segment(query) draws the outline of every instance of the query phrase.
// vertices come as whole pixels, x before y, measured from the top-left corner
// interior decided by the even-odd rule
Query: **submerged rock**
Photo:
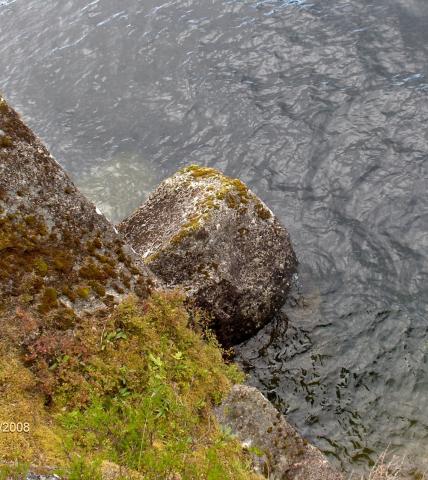
[[[250,337],[268,321],[285,300],[297,262],[287,231],[264,203],[239,180],[229,178],[212,168],[189,166],[161,183],[145,203],[119,225],[119,230],[123,233],[126,240],[141,256],[150,269],[170,286],[183,288],[190,299],[210,313],[213,319],[212,326],[222,344],[227,346],[238,343]]]
[[[227,399],[222,403],[217,412],[218,421],[223,427],[231,430],[250,451],[259,472],[272,480],[343,480],[343,476],[333,468],[321,451],[302,438],[296,431],[265,397],[256,388],[242,385],[235,385]]]

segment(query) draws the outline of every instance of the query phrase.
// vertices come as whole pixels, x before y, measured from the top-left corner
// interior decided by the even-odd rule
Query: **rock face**
[[[259,472],[272,480],[343,480],[343,476],[333,468],[322,453],[315,447],[302,438],[286,420],[256,388],[242,385],[235,385],[229,396],[218,409],[217,416],[220,423],[224,427],[228,427],[252,453]]]
[[[0,460],[12,460],[23,454],[38,464],[55,462],[55,458],[44,458],[44,443],[55,443],[58,439],[47,431],[48,418],[43,402],[47,403],[53,391],[50,368],[58,358],[62,358],[64,349],[75,352],[76,358],[85,348],[80,327],[85,316],[99,321],[123,297],[131,292],[144,299],[159,282],[108,221],[75,187],[67,175],[32,132],[0,96],[0,387],[0,419],[21,422],[31,419],[31,432],[24,435],[0,435]]]
[[[156,283],[155,277],[125,243],[119,234],[107,220],[75,187],[67,175],[41,143],[0,96],[0,301],[3,310],[17,306],[33,311],[44,316],[57,310],[71,314],[90,310],[112,304],[125,294],[133,291],[144,298]]]
[[[129,244],[141,255],[147,266],[169,286],[182,288],[196,304],[210,312],[213,318],[212,326],[222,344],[228,346],[238,343],[251,336],[269,320],[285,299],[297,262],[287,231],[261,200],[240,181],[229,178],[214,169],[191,166],[182,170],[162,183],[142,206],[120,224],[119,229]]]

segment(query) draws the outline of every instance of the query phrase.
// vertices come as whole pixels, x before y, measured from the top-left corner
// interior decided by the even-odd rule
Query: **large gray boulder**
[[[146,265],[170,287],[179,287],[185,290],[189,298],[212,315],[212,326],[222,344],[228,346],[241,342],[252,335],[270,320],[272,316],[285,300],[297,262],[287,231],[264,203],[239,180],[232,179],[212,168],[189,166],[161,183],[145,203],[118,226],[127,241],[145,261]]]
[[[218,409],[217,416],[219,423],[225,428],[229,429],[251,452],[258,472],[264,475],[271,480],[343,480],[343,476],[331,465],[321,451],[303,439],[278,411],[256,388],[243,385],[235,385],[227,398]]]

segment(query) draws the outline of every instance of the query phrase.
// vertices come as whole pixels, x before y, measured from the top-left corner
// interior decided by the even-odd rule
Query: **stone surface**
[[[107,220],[75,187],[67,175],[33,133],[0,96],[0,300],[3,310],[17,306],[45,315],[59,309],[68,309],[77,314],[113,304],[130,291],[144,298],[156,283],[155,278]]]
[[[228,346],[238,343],[251,336],[269,320],[285,299],[297,262],[287,231],[263,202],[240,181],[229,178],[214,169],[194,166],[190,166],[164,181],[159,186],[144,204],[120,224],[119,228],[128,243],[141,255],[147,266],[169,286],[182,288],[195,303],[209,312],[213,318],[212,326],[222,344]]]
[[[258,471],[263,474],[271,480],[343,480],[343,476],[333,468],[321,451],[302,438],[296,431],[265,397],[256,388],[243,385],[235,385],[227,399],[222,403],[217,412],[217,418],[223,427],[232,431],[249,450],[253,455]]]
[[[47,475],[31,473],[28,473],[26,477],[26,480],[60,480],[60,478],[59,476],[55,474],[51,475]]]

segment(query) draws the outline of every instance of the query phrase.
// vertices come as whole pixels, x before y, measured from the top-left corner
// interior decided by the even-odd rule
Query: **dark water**
[[[118,220],[140,203],[160,180],[189,162],[215,166],[246,181],[267,202],[288,227],[301,262],[299,290],[286,308],[292,325],[286,332],[283,324],[275,322],[239,350],[239,356],[250,371],[250,382],[259,385],[287,414],[300,431],[351,470],[365,467],[386,446],[419,462],[428,462],[428,319],[428,0],[374,0],[256,1],[192,0],[184,1],[134,0],[0,0],[0,89],[25,117],[76,181],[110,218]]]

